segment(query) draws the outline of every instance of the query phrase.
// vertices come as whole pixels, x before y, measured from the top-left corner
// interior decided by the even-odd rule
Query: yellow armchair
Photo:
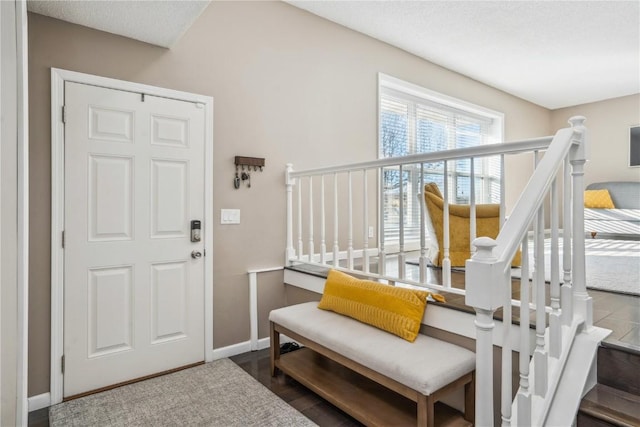
[[[463,267],[466,260],[471,257],[470,232],[470,205],[449,204],[449,256],[452,267]],[[435,234],[437,246],[433,241],[429,256],[434,266],[442,266],[443,258],[443,231],[444,227],[443,220],[444,201],[441,193],[436,183],[429,183],[424,186],[424,196],[427,214],[430,221],[430,232]],[[476,204],[476,237],[486,237],[497,238],[500,223],[499,219],[500,209],[499,204]],[[519,250],[512,262],[512,266],[520,266],[521,259]]]

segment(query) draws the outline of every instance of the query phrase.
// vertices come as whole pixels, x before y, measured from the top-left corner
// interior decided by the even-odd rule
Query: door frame
[[[64,348],[64,252],[61,242],[64,225],[64,128],[62,120],[62,111],[64,104],[64,82],[72,82],[196,103],[201,104],[205,111],[205,181],[204,190],[205,194],[204,237],[204,283],[204,323],[204,354],[206,363],[213,360],[213,249],[212,241],[213,215],[212,195],[213,183],[213,97],[98,76],[60,69],[51,68],[51,154],[52,160],[51,215],[51,326],[50,393],[51,405],[62,402],[63,396],[63,375],[61,367],[61,360]]]
[[[0,75],[3,68],[10,71],[4,78],[15,86],[15,92],[0,93],[0,110],[16,111],[14,117],[7,115],[8,120],[0,123],[0,130],[9,129],[15,132],[15,136],[2,141],[15,150],[0,159],[0,170],[15,168],[16,174],[4,184],[15,192],[15,197],[3,199],[0,203],[5,212],[15,211],[15,219],[16,235],[4,236],[16,250],[14,256],[6,257],[4,253],[0,257],[0,271],[6,270],[15,275],[14,286],[8,284],[6,289],[11,289],[15,294],[15,322],[6,322],[0,329],[0,343],[2,339],[2,329],[15,332],[15,347],[9,346],[5,355],[9,360],[15,356],[15,387],[9,387],[10,392],[3,395],[1,389],[0,420],[2,420],[3,408],[10,414],[15,411],[15,425],[27,425],[28,417],[28,344],[29,292],[29,136],[28,91],[28,53],[27,8],[25,0],[13,0],[6,3],[4,13],[0,7],[0,21],[11,30],[5,33],[5,46],[13,46],[7,51],[3,51],[0,63]],[[7,375],[2,369],[2,355],[0,355],[0,379]],[[6,220],[0,212],[1,221],[13,221],[7,214]],[[11,332],[6,339],[12,341]],[[4,39],[0,33],[0,43]],[[0,314],[0,327],[3,318]],[[15,409],[8,409],[11,405]]]

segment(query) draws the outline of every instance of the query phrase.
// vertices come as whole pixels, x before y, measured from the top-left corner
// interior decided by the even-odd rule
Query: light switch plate
[[[240,209],[221,209],[221,224],[240,224]]]

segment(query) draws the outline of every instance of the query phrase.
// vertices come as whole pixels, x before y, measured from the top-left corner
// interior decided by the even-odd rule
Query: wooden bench
[[[475,387],[474,382],[475,354],[459,346],[420,334],[414,344],[384,331],[345,316],[317,308],[317,301],[273,310],[270,314],[271,374],[275,375],[279,369],[322,397],[366,425],[404,425],[435,426],[436,415],[434,409],[435,403],[453,390],[464,387],[465,403],[464,418],[469,426],[473,424],[475,409]],[[299,350],[280,355],[280,333],[306,346]]]

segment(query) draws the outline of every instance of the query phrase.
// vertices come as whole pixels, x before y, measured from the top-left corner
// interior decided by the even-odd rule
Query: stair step
[[[637,396],[640,396],[640,352],[632,349],[605,342],[604,341],[598,349],[597,364],[597,379],[599,384],[606,385]]]
[[[597,384],[583,399],[579,409],[578,426],[582,427],[589,426],[636,426],[640,425],[640,396],[625,392],[615,388],[601,384]]]

